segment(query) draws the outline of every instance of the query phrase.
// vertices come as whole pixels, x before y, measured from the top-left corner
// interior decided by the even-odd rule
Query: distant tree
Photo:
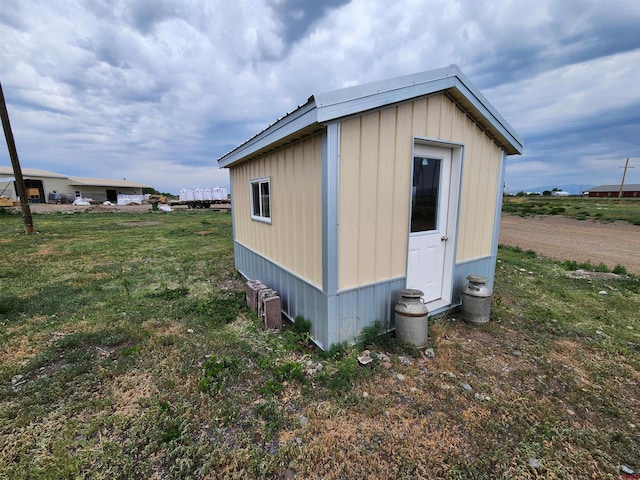
[[[144,194],[160,195],[170,197],[176,196],[171,193],[165,192],[159,192],[159,191],[152,187],[150,188],[143,188],[142,191],[143,195]]]
[[[544,190],[542,193],[543,196],[551,196],[552,192],[548,190]]]
[[[521,190],[522,191],[520,191],[515,195],[519,197],[523,197],[527,194],[525,192]]]
[[[556,187],[555,186],[552,190],[552,192],[562,191],[561,190],[561,189]]]

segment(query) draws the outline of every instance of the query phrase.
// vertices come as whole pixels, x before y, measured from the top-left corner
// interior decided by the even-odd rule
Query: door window
[[[441,159],[431,158],[414,156],[412,195],[412,204],[411,233],[435,230],[438,228],[438,209],[440,178]]]

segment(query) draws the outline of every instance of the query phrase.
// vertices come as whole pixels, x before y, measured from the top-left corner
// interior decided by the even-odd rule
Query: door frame
[[[415,155],[415,145],[422,145],[451,150],[451,162],[449,188],[448,196],[444,196],[448,201],[448,213],[445,219],[448,239],[445,251],[444,269],[442,283],[442,297],[438,300],[427,303],[427,307],[430,313],[451,305],[453,297],[453,277],[457,247],[459,216],[459,210],[462,180],[462,170],[464,151],[464,145],[460,143],[444,141],[437,139],[413,136],[411,152],[411,176],[413,172],[413,159]],[[409,189],[409,209],[406,250],[407,254],[407,263],[405,267],[405,276],[408,271],[409,240],[411,228],[411,189]]]

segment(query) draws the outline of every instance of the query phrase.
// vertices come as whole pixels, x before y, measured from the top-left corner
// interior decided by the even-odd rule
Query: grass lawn
[[[527,197],[507,196],[503,200],[503,212],[519,216],[542,215],[558,215],[565,216],[579,220],[594,220],[602,222],[623,221],[636,225],[640,225],[640,199],[634,198],[595,198],[573,197],[551,197],[531,196]]]
[[[516,249],[500,249],[491,322],[476,328],[459,320],[457,313],[430,320],[429,335],[435,358],[397,344],[392,336],[365,332],[363,344],[321,352],[309,344],[304,321],[278,332],[265,332],[244,303],[243,280],[234,269],[230,215],[203,211],[34,215],[37,235],[24,236],[20,215],[0,215],[0,478],[23,479],[94,478],[444,478],[448,479],[539,478],[625,478],[621,466],[640,472],[640,282],[637,277],[598,273],[577,275],[565,266]],[[368,367],[360,367],[356,358],[364,347],[388,354],[392,367],[388,370],[377,357]]]

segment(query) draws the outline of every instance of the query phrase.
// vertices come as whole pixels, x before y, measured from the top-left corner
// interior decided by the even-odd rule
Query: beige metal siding
[[[318,287],[322,288],[322,207],[321,203],[322,163],[322,137],[317,135],[285,147],[258,159],[238,166],[231,169],[232,196],[235,224],[236,240],[245,246]],[[271,205],[271,224],[251,220],[250,189],[251,179],[270,177]]]
[[[456,259],[459,262],[490,255],[492,244],[496,203],[498,193],[503,190],[498,184],[500,176],[501,149],[483,132],[477,128],[466,128],[464,137],[465,149],[461,195],[459,231],[458,236],[458,247]]]
[[[393,278],[404,276],[406,271],[412,143],[414,136],[465,144],[463,165],[457,262],[491,255],[494,214],[500,167],[501,150],[480,128],[445,95],[440,94],[341,121],[340,148],[339,258],[338,283],[340,290]]]
[[[74,192],[73,188],[68,185],[68,179],[64,178],[43,178],[43,185],[48,201],[48,195],[55,190],[59,193],[72,193]]]

